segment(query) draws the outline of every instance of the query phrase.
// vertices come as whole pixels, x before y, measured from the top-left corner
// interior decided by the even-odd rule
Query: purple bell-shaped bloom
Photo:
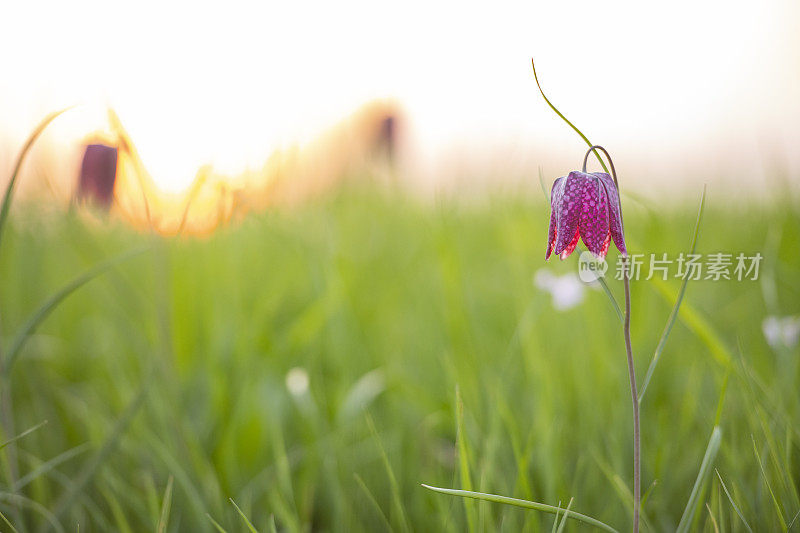
[[[558,178],[553,185],[551,193],[551,212],[546,260],[554,252],[563,260],[571,254],[581,238],[589,251],[601,259],[605,257],[612,239],[621,253],[627,255],[624,238],[618,191],[613,179],[609,174],[600,172],[588,173],[573,170],[567,176]]]

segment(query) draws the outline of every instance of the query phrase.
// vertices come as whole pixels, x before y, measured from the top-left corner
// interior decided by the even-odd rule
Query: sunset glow
[[[83,108],[55,124],[52,138],[63,143],[75,142],[94,130],[108,130],[104,116],[107,105],[117,112],[159,190],[185,193],[203,167],[228,177],[260,169],[276,151],[309,142],[371,99],[393,97],[403,106],[409,117],[409,174],[423,186],[435,186],[450,153],[473,153],[477,169],[493,149],[513,156],[503,158],[513,171],[558,158],[577,143],[537,100],[530,69],[530,57],[535,57],[547,87],[587,130],[603,136],[606,144],[626,144],[618,157],[640,173],[663,169],[664,158],[643,156],[656,144],[697,156],[695,144],[706,138],[705,156],[720,159],[757,154],[765,137],[784,147],[800,139],[800,105],[797,100],[800,72],[784,66],[800,64],[795,24],[798,9],[787,0],[773,0],[769,10],[734,2],[674,3],[655,14],[633,1],[606,7],[593,2],[553,3],[504,2],[489,11],[465,4],[412,2],[399,7],[370,2],[257,4],[233,1],[222,13],[214,4],[164,4],[150,0],[134,4],[85,1],[66,3],[41,1],[12,3],[4,8],[7,27],[0,34],[0,48],[11,52],[0,57],[0,133],[8,140],[21,138],[42,114],[63,106],[82,102]]]

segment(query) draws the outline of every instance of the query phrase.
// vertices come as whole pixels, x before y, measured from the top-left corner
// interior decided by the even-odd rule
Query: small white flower
[[[304,395],[309,390],[309,377],[307,371],[300,367],[294,367],[287,372],[285,380],[286,386],[289,392],[294,396],[298,397]]]
[[[556,276],[546,269],[541,269],[534,275],[534,282],[535,286],[550,293],[552,298],[552,304],[554,308],[559,311],[566,311],[576,306],[582,302],[584,298],[586,285],[579,280],[578,276],[573,273],[569,273],[561,276]]]
[[[795,347],[800,339],[800,316],[787,316],[783,317],[773,316],[768,316],[762,323],[762,330],[768,344],[773,348],[785,347],[791,349]]]

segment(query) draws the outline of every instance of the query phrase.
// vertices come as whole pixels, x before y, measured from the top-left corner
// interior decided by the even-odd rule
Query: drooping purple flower
[[[618,193],[614,181],[608,173],[589,173],[574,171],[555,180],[551,193],[551,211],[548,244],[546,259],[554,252],[563,260],[571,254],[581,238],[589,250],[601,259],[605,257],[612,239],[621,253],[627,255],[624,239]]]
[[[79,179],[77,193],[78,197],[95,202],[100,207],[108,209],[112,203],[117,170],[118,152],[116,147],[99,144],[88,144],[85,149]]]

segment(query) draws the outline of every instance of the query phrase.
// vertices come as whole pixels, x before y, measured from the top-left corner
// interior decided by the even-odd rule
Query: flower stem
[[[623,254],[623,276],[625,295],[625,311],[623,327],[623,332],[625,340],[627,359],[633,408],[634,444],[634,487],[633,491],[634,501],[633,533],[639,533],[639,522],[641,491],[641,466],[640,421],[640,410],[634,361],[631,344],[630,331],[631,302],[630,293],[630,275],[627,255]],[[583,172],[586,172],[588,157],[593,152],[602,151],[608,160],[612,175],[617,191],[617,198],[620,208],[620,224],[624,235],[624,224],[621,213],[622,212],[619,185],[614,165],[610,155],[601,145],[591,145],[585,155],[583,163]]]
[[[634,362],[631,344],[630,331],[631,302],[630,293],[630,278],[628,268],[628,261],[626,256],[623,272],[625,295],[625,314],[623,330],[625,340],[633,408],[634,468],[634,486],[633,490],[634,504],[633,532],[638,533],[641,491],[641,477],[640,468],[641,458],[639,405]]]

